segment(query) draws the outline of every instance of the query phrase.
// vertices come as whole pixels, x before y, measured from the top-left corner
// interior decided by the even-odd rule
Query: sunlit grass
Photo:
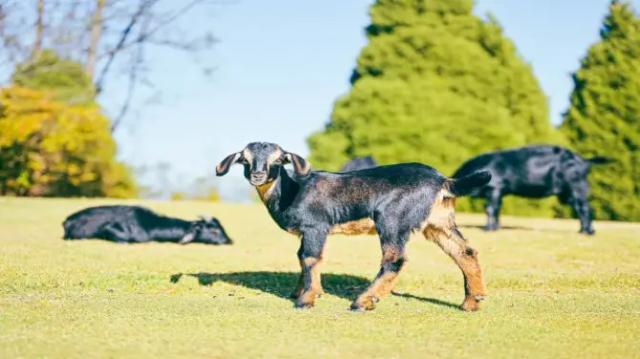
[[[462,277],[452,262],[434,245],[415,235],[409,246],[409,262],[396,288],[397,295],[382,300],[374,312],[356,314],[347,310],[350,302],[378,270],[380,251],[376,237],[330,237],[323,269],[326,295],[319,299],[314,310],[296,311],[287,296],[295,284],[299,268],[295,256],[299,240],[277,228],[261,205],[210,204],[203,202],[143,202],[161,213],[190,218],[206,213],[219,218],[236,244],[231,246],[157,244],[121,245],[99,241],[64,242],[60,222],[72,211],[111,200],[22,199],[0,198],[0,357],[223,357],[277,356],[282,357],[502,357],[569,358],[584,357],[631,358],[640,354],[640,260],[640,224],[596,222],[597,235],[591,239],[577,234],[578,221],[519,218],[504,218],[505,230],[487,234],[476,228],[485,220],[479,215],[459,215],[458,222],[474,247],[479,250],[490,294],[480,313],[464,313],[455,308],[463,298]]]

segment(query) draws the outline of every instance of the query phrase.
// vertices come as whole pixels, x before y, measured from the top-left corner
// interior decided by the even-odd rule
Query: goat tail
[[[485,185],[490,181],[492,176],[490,172],[482,170],[470,174],[459,178],[452,178],[447,181],[448,185],[448,189],[451,194],[457,197],[460,196],[464,196],[469,194],[475,189],[481,187]]]
[[[610,157],[600,156],[595,156],[587,159],[586,160],[591,164],[599,165],[602,164],[607,164],[615,161],[611,158]]]

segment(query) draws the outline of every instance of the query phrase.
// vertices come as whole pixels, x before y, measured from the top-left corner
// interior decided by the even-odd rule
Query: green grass
[[[60,222],[71,212],[87,206],[116,202],[108,200],[18,199],[0,197],[0,357],[207,357],[338,357],[566,358],[589,357],[627,358],[640,356],[640,224],[596,222],[597,235],[591,239],[577,234],[578,221],[504,217],[505,230],[487,234],[477,228],[485,219],[479,215],[459,215],[458,222],[480,255],[490,295],[479,313],[464,313],[454,307],[464,299],[460,270],[434,245],[415,235],[409,245],[409,261],[395,290],[400,294],[383,299],[374,312],[354,313],[347,310],[351,301],[379,269],[380,249],[375,236],[329,238],[322,278],[327,292],[311,310],[296,310],[287,296],[295,284],[299,268],[295,256],[299,240],[277,228],[261,205],[212,204],[201,202],[141,202],[157,211],[187,218],[206,213],[219,217],[236,244],[225,247],[164,244],[121,245],[100,241],[63,242]]]

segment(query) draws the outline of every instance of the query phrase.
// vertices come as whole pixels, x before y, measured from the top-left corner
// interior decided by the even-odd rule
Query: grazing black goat
[[[601,164],[610,162],[608,158],[598,157],[586,159],[565,148],[555,146],[538,145],[483,154],[464,163],[454,174],[454,178],[463,177],[480,170],[489,171],[492,176],[491,180],[487,185],[473,189],[469,194],[473,197],[479,197],[487,199],[486,208],[488,219],[485,230],[497,230],[499,226],[499,214],[502,202],[502,197],[506,195],[514,195],[532,198],[540,198],[556,195],[562,203],[567,203],[572,206],[580,220],[580,232],[591,235],[595,233],[592,227],[592,212],[588,202],[590,188],[587,177],[592,164]]]
[[[231,244],[232,242],[217,219],[212,218],[189,221],[159,215],[146,208],[134,206],[99,206],[84,209],[69,216],[63,223],[65,240],[97,238],[122,243],[137,243],[153,241],[166,242],[177,242],[183,244],[194,242],[210,244]]]
[[[377,162],[373,158],[372,156],[368,156],[364,157],[358,157],[353,159],[345,164],[339,172],[346,172],[359,170],[371,168],[378,166]]]
[[[379,233],[382,249],[382,263],[379,273],[368,289],[357,298],[350,307],[354,310],[372,310],[377,301],[392,290],[398,274],[406,261],[405,246],[412,231],[419,231],[442,248],[457,264],[463,272],[466,297],[461,307],[468,311],[477,310],[486,293],[483,277],[476,250],[472,249],[459,231],[454,220],[454,197],[465,194],[475,187],[484,185],[491,178],[488,172],[475,173],[457,180],[448,179],[431,167],[415,163],[398,164],[345,173],[311,171],[310,164],[300,156],[286,151],[276,144],[258,142],[249,144],[241,151],[227,156],[216,168],[217,176],[225,175],[234,163],[244,164],[244,175],[257,190],[273,219],[282,229],[302,237],[298,256],[302,271],[298,285],[292,296],[296,298],[296,307],[313,307],[317,296],[323,293],[319,268],[327,234],[349,234]],[[288,172],[282,165],[293,163],[294,172]]]

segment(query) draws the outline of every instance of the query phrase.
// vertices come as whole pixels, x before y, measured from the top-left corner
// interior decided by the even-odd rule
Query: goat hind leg
[[[436,243],[445,253],[451,257],[461,270],[464,278],[465,298],[460,308],[465,311],[475,311],[479,309],[480,303],[486,297],[486,289],[482,272],[478,259],[478,252],[469,246],[464,238],[457,228],[453,228],[449,230],[427,227],[424,233],[428,239]]]

